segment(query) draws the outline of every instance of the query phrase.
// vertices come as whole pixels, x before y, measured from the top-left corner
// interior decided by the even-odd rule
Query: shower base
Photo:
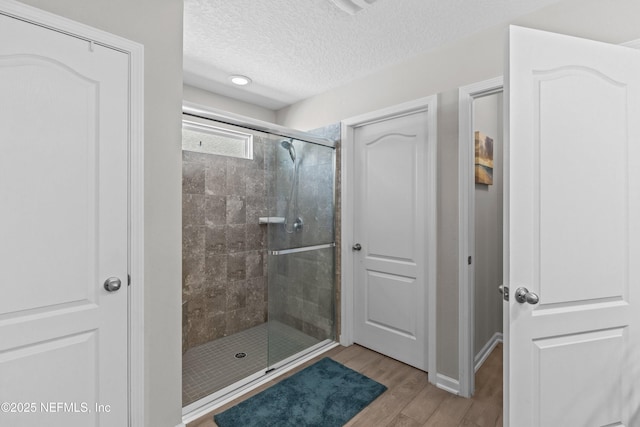
[[[272,320],[269,325],[265,323],[238,333],[212,341],[190,349],[183,355],[182,364],[182,387],[183,391],[182,398],[183,407],[254,374],[266,370],[268,365],[268,350],[273,354],[269,357],[273,364],[315,345],[320,341],[282,323]]]

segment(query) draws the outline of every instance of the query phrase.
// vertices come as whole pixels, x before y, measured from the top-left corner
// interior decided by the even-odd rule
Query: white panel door
[[[355,150],[355,175],[354,237],[362,249],[355,252],[354,309],[354,341],[360,344],[423,370],[427,370],[426,309],[426,282],[425,275],[426,237],[425,224],[426,176],[425,157],[427,141],[427,112],[418,112],[357,127],[354,132]]]
[[[128,422],[127,394],[127,250],[128,56],[123,53],[36,25],[0,14],[0,402],[9,402],[0,413],[0,426],[126,426]],[[118,291],[108,292],[102,284],[110,277],[120,278],[123,287]]]
[[[509,111],[509,213],[506,231],[509,237],[508,280],[511,301],[505,307],[508,356],[506,375],[509,426],[518,427],[541,426],[639,426],[640,419],[640,166],[640,52],[628,48],[517,27],[511,27],[507,92]],[[539,302],[517,302],[517,288],[525,288],[539,297]]]

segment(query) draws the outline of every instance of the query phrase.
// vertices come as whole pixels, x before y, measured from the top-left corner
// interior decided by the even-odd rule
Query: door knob
[[[528,303],[534,305],[539,302],[539,298],[537,294],[528,291],[528,289],[524,287],[521,287],[516,290],[515,294],[515,298],[517,302],[522,303]]]
[[[355,251],[359,251],[363,248],[362,247],[359,243],[357,243],[351,247]]]
[[[104,283],[104,288],[109,292],[114,292],[119,290],[121,286],[121,281],[119,278],[115,277],[109,277]]]

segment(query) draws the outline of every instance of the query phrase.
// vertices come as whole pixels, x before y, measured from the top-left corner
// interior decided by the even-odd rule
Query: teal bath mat
[[[342,426],[386,390],[387,387],[371,379],[328,358],[325,358],[254,396],[213,417],[219,427],[250,427],[254,426],[293,427],[337,427]]]

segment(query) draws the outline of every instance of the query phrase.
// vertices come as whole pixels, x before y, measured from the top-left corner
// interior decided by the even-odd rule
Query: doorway
[[[623,266],[602,267],[626,259],[620,253],[631,245],[611,243],[634,239],[633,233],[619,231],[626,218],[638,218],[629,211],[637,208],[637,199],[620,174],[598,171],[590,178],[599,184],[585,189],[580,174],[567,167],[596,163],[591,157],[603,138],[591,131],[592,122],[607,139],[607,161],[619,163],[609,171],[628,171],[629,148],[628,137],[632,130],[625,129],[631,109],[628,102],[636,93],[629,89],[628,97],[619,96],[618,87],[636,88],[630,69],[615,68],[622,57],[637,68],[639,58],[627,50],[597,42],[521,28],[511,27],[511,101],[510,139],[513,143],[504,157],[512,165],[505,168],[504,261],[505,294],[511,286],[509,303],[504,303],[505,351],[505,423],[517,413],[518,425],[557,424],[573,425],[633,423],[638,408],[634,395],[619,390],[633,383],[634,366],[636,346],[631,343],[638,335],[620,333],[638,319],[621,314],[633,299],[625,300],[633,289],[620,287]],[[460,89],[460,135],[461,213],[471,207],[470,177],[475,165],[471,163],[473,108],[477,98],[502,86],[501,79],[496,79]],[[468,394],[473,394],[473,313],[474,304],[471,269],[461,263],[460,285],[461,309],[460,378]],[[478,246],[469,244],[474,216],[461,215],[461,261]],[[582,372],[603,372],[600,383],[581,379]],[[564,54],[533,49],[536,45],[553,46]],[[584,397],[575,397],[587,389],[590,411],[583,410]],[[600,104],[590,102],[598,89]],[[532,51],[541,52],[540,56],[528,55]],[[603,118],[600,113],[605,110],[611,113]],[[532,417],[520,417],[531,412]]]
[[[433,96],[343,121],[342,172],[342,215],[343,221],[342,266],[343,299],[342,310],[343,325],[341,343],[346,346],[357,342],[430,373],[430,381],[435,382],[435,354],[436,202],[436,120],[437,98]],[[398,253],[386,253],[397,241]],[[410,201],[408,206],[395,198],[400,197]]]
[[[473,341],[474,369],[476,373],[497,344],[503,340],[502,329],[502,299],[497,291],[503,282],[503,169],[503,92],[498,92],[474,98],[473,107],[473,141],[475,150],[474,161],[474,195],[473,214],[474,218],[473,251],[471,267],[473,271],[473,303],[474,321]]]
[[[459,246],[459,364],[460,396],[470,397],[474,391],[474,375],[498,343],[502,341],[502,302],[498,290],[502,284],[503,256],[503,158],[503,79],[500,77],[459,88],[459,203],[460,215]]]

